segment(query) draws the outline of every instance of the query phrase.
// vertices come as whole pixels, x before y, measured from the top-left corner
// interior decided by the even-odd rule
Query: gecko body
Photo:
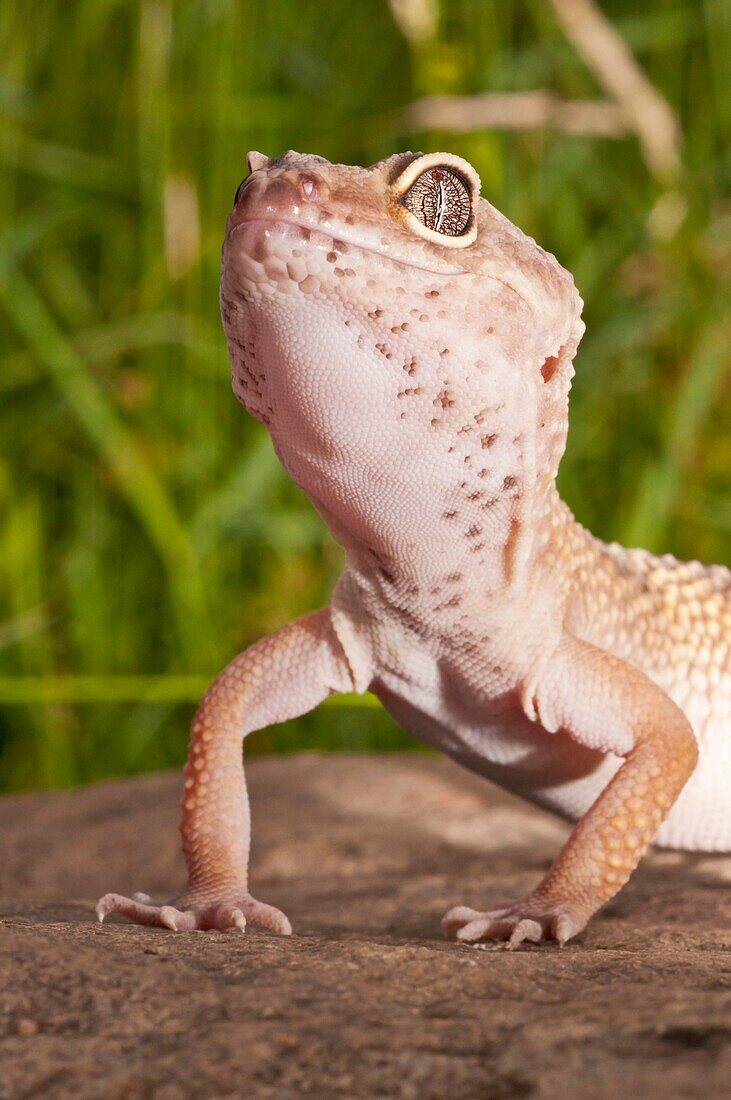
[[[731,850],[731,572],[601,543],[579,525],[558,495],[554,481],[566,443],[572,362],[583,331],[580,299],[569,273],[482,198],[474,168],[452,154],[400,154],[364,170],[290,152],[274,160],[254,152],[228,222],[222,264],[221,303],[236,396],[268,429],[284,467],[314,503],[347,554],[329,606],[285,627],[235,658],[204,697],[193,724],[181,826],[190,876],[187,890],[170,906],[106,894],[97,909],[175,928],[243,928],[248,920],[285,933],[292,929],[283,913],[254,899],[248,890],[249,813],[241,757],[241,739],[253,729],[306,712],[333,691],[373,691],[403,728],[497,783],[578,823],[550,871],[530,895],[492,910],[451,909],[442,924],[461,939],[568,940],[624,884],[650,842],[690,850]]]

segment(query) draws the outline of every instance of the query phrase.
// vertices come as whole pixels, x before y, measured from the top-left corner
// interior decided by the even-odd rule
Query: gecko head
[[[431,463],[443,471],[469,470],[468,483],[480,476],[483,489],[522,491],[527,477],[553,478],[565,443],[571,362],[582,332],[580,299],[568,272],[480,196],[480,180],[471,165],[451,153],[397,154],[368,168],[332,164],[321,157],[288,152],[275,159],[249,153],[249,175],[239,187],[228,222],[223,252],[221,306],[232,364],[234,390],[250,412],[268,425],[285,463],[299,481],[297,465],[324,467],[328,457],[369,468],[375,480]]]

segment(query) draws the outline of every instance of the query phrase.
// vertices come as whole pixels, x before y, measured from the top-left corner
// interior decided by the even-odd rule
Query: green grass
[[[689,212],[675,234],[653,235],[663,188],[649,175],[635,140],[609,141],[544,133],[408,134],[397,110],[423,93],[467,94],[545,86],[572,98],[601,94],[541,0],[443,0],[438,39],[413,48],[393,22],[385,0],[279,0],[5,0],[0,9],[0,439],[0,788],[59,785],[180,762],[195,698],[207,681],[235,652],[288,619],[325,602],[341,557],[311,507],[280,470],[267,437],[233,399],[217,308],[218,267],[223,224],[250,147],[272,154],[290,146],[350,163],[369,163],[399,148],[452,149],[476,163],[487,197],[572,269],[586,303],[587,335],[578,356],[568,455],[561,472],[561,488],[579,517],[600,535],[727,564],[731,556],[731,333],[727,316],[731,267],[731,88],[731,5],[725,0],[648,0],[639,13],[634,0],[604,0],[604,9],[681,118],[685,138],[678,196]],[[252,738],[253,749],[398,747],[409,743],[377,708],[346,703]]]

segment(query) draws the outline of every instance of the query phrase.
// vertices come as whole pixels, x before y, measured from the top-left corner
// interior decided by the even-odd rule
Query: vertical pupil
[[[444,216],[446,212],[447,198],[445,186],[440,173],[437,176],[437,191],[438,189],[435,223],[434,230],[440,231]]]

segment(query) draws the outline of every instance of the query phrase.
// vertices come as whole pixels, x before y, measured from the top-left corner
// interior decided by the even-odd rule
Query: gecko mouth
[[[406,270],[418,271],[435,278],[454,278],[467,276],[473,274],[460,268],[428,266],[393,255],[390,251],[352,239],[348,234],[337,229],[333,232],[280,216],[251,215],[243,218],[232,227],[227,236],[227,241],[232,240],[238,231],[246,227],[260,225],[279,229],[284,232],[291,230],[300,232],[296,242],[309,242],[314,236],[323,242],[318,246],[324,251],[337,250],[340,243],[346,245],[348,250],[365,255],[377,256],[384,261]],[[531,308],[523,294],[506,279],[496,274],[484,273],[482,279],[498,282],[517,297],[523,304]],[[266,254],[260,247],[249,254],[251,258],[266,263]]]
[[[230,241],[244,227],[259,224],[278,228],[299,230],[300,234],[299,240],[310,240],[313,236],[322,240],[322,248],[327,251],[333,248],[337,249],[338,242],[342,242],[351,250],[365,254],[375,255],[400,267],[421,271],[432,276],[455,277],[470,274],[460,268],[429,266],[395,256],[388,250],[354,240],[347,233],[314,227],[282,216],[268,217],[261,215],[253,215],[241,219],[230,231],[228,236]]]

